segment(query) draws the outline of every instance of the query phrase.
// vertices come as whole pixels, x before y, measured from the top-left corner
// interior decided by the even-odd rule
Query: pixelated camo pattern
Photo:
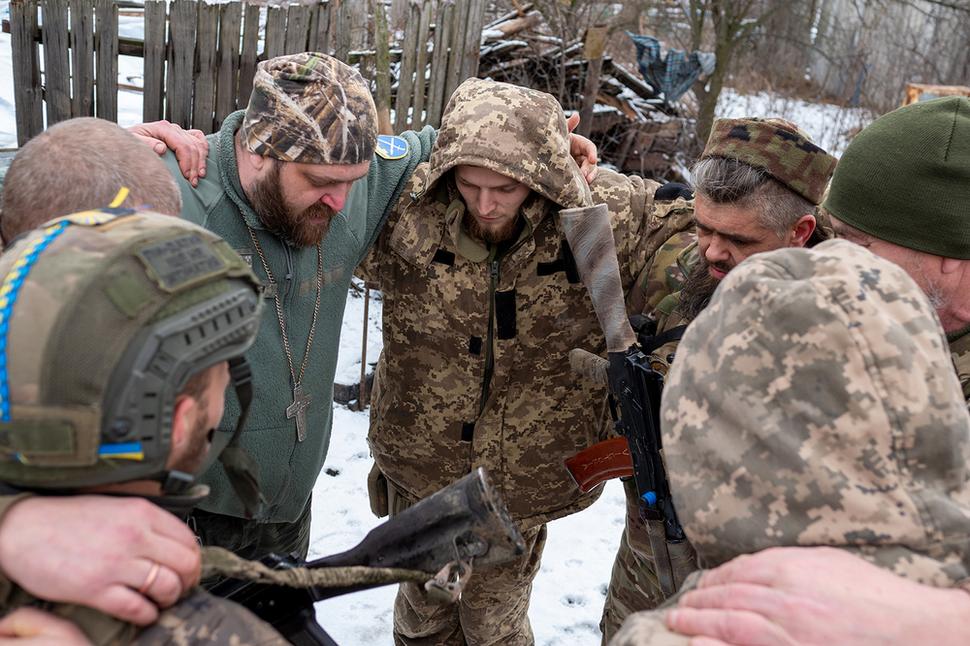
[[[383,291],[383,353],[377,368],[369,440],[377,465],[395,486],[414,499],[426,496],[482,465],[486,467],[514,519],[529,528],[587,506],[594,498],[581,495],[562,463],[565,458],[605,437],[603,386],[577,380],[569,371],[567,353],[575,346],[602,353],[605,343],[585,286],[571,279],[554,208],[545,200],[530,198],[523,207],[529,233],[497,262],[494,300],[490,295],[491,265],[462,256],[460,247],[463,204],[448,191],[425,188],[458,163],[477,163],[512,177],[530,179],[561,207],[590,201],[568,152],[563,113],[550,97],[528,89],[475,79],[464,82],[449,104],[431,161],[418,167],[395,208],[362,272]],[[654,212],[652,197],[658,184],[602,169],[592,187],[592,202],[606,202],[613,225],[624,288],[628,289],[659,246],[676,232],[690,226],[690,217]],[[487,396],[483,397],[488,352],[494,365]],[[503,314],[489,327],[490,307]],[[553,155],[551,141],[560,141]]]
[[[707,144],[700,158],[719,157],[735,159],[754,167],[763,169],[780,182],[814,204],[820,204],[829,181],[835,169],[837,160],[812,142],[806,134],[791,123],[781,119],[744,118],[740,119],[719,119],[714,122]]]
[[[970,575],[970,558],[966,538],[970,528],[970,488],[967,483],[970,454],[970,421],[940,325],[929,302],[903,270],[850,243],[836,240],[808,249],[787,249],[753,256],[725,277],[711,303],[686,331],[661,404],[665,451],[678,513],[705,566],[715,567],[736,556],[772,546],[825,545],[846,548],[902,576],[931,585],[950,585]]]
[[[375,150],[377,138],[377,116],[374,102],[366,83],[357,70],[326,54],[306,52],[269,59],[259,64],[254,78],[254,86],[241,128],[243,142],[251,152],[283,161],[316,164],[335,164],[354,165],[369,161]]]

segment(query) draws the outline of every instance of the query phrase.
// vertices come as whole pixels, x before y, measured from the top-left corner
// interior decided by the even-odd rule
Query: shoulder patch
[[[409,153],[409,145],[406,139],[399,136],[385,135],[378,135],[376,153],[380,157],[387,160],[395,160],[403,158]]]

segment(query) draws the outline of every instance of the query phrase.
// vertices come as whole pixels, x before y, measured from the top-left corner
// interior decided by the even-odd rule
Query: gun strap
[[[657,349],[673,341],[680,341],[688,325],[682,324],[655,335],[646,336],[639,339],[641,349],[644,354],[649,354],[653,352]]]
[[[676,594],[677,588],[675,577],[666,539],[664,525],[662,520],[645,519],[645,521],[659,586],[665,600]]]
[[[210,546],[202,548],[202,578],[223,577],[296,588],[306,588],[317,587],[325,588],[364,585],[380,585],[404,582],[423,584],[430,578],[427,573],[415,570],[395,568],[380,568],[361,566],[308,568],[303,567],[275,570],[259,562],[244,559],[223,548]]]

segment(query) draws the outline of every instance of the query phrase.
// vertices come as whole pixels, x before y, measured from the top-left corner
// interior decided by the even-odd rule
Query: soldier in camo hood
[[[626,288],[663,241],[690,222],[652,210],[656,183],[603,170],[589,187],[569,154],[566,120],[555,98],[536,90],[471,78],[458,87],[447,106],[430,162],[419,166],[364,266],[364,274],[382,290],[384,349],[376,371],[369,441],[376,463],[371,480],[372,503],[379,514],[394,513],[484,465],[526,538],[527,554],[512,565],[477,570],[456,607],[440,607],[414,585],[401,586],[395,606],[395,640],[403,644],[531,644],[533,639],[527,616],[529,596],[545,540],[545,523],[587,507],[597,496],[580,494],[562,461],[602,438],[603,387],[580,382],[570,373],[566,353],[576,346],[604,352],[605,341],[559,225],[560,213],[603,203],[610,211]]]
[[[902,269],[849,242],[832,240],[811,250],[783,250],[751,258],[730,273],[708,307],[687,330],[663,398],[662,420],[666,461],[679,517],[704,566],[713,568],[737,556],[776,546],[829,546],[843,549],[899,576],[930,586],[953,587],[970,579],[970,548],[965,540],[970,528],[970,422],[937,314],[917,285]],[[631,616],[613,644],[687,644],[687,638],[667,633],[660,611]]]
[[[643,272],[627,299],[632,314],[645,314],[657,340],[650,359],[654,368],[665,375],[678,351],[678,341],[688,323],[704,308],[720,281],[735,265],[753,254],[785,247],[811,246],[829,237],[816,212],[837,160],[816,145],[800,128],[782,119],[741,118],[716,120],[704,151],[691,171],[695,200],[681,208],[692,208],[696,232],[683,232],[666,243]],[[633,481],[624,482],[627,499],[627,519],[613,571],[601,625],[606,642],[631,612],[652,608],[664,599],[656,577],[647,530],[639,516],[639,505]]]
[[[255,338],[261,310],[256,280],[244,261],[221,239],[199,227],[170,216],[118,208],[82,212],[53,220],[17,240],[0,259],[0,472],[5,497],[0,512],[5,515],[30,493],[85,494],[103,493],[143,497],[182,516],[208,493],[208,488],[194,483],[194,477],[217,457],[224,459],[230,474],[246,462],[238,446],[238,428],[232,433],[216,432],[227,385],[233,384],[243,405],[251,398],[247,367],[242,357]],[[48,604],[45,609],[76,626],[85,639],[95,644],[158,643],[172,641],[189,644],[255,644],[286,643],[275,631],[241,607],[195,589],[144,629],[77,604]],[[0,613],[38,604],[35,594],[0,577]],[[144,594],[160,582],[161,564],[147,559],[127,575],[130,587]],[[258,494],[247,482],[238,490],[243,498]],[[51,518],[53,532],[60,526]]]

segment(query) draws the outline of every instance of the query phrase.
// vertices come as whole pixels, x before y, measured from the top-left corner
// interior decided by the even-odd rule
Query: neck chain
[[[311,400],[310,395],[303,390],[302,381],[308,364],[320,307],[323,277],[322,242],[317,245],[316,299],[305,351],[299,373],[297,375],[288,336],[287,329],[282,307],[279,285],[272,273],[254,230],[246,223],[248,233],[270,283],[276,286],[274,301],[285,354],[293,384],[293,402],[285,410],[287,419],[296,418],[297,432],[297,439],[300,443],[306,439],[306,413]]]

